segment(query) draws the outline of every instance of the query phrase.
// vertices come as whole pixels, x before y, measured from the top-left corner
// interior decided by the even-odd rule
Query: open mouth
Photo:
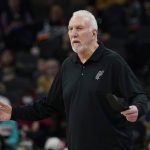
[[[76,44],[81,43],[79,41],[75,40],[71,43],[75,44],[78,43]]]

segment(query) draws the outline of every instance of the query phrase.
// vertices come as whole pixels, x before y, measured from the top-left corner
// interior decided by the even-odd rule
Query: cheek
[[[92,38],[90,34],[84,34],[83,38],[82,36],[83,41],[82,39],[83,42],[81,43],[87,44],[91,42]]]
[[[72,34],[68,33],[69,40],[71,40],[71,35]]]
[[[86,41],[88,38],[88,34],[84,33],[85,34],[80,35],[80,40],[82,41]]]

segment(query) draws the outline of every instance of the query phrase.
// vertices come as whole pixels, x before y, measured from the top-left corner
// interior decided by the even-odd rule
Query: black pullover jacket
[[[47,98],[37,101],[31,105],[20,107],[13,107],[11,119],[14,120],[22,119],[23,120],[37,120],[42,119],[51,115],[51,113],[56,111],[60,112],[65,111],[66,115],[67,125],[67,130],[68,146],[69,150],[131,150],[132,140],[131,129],[130,124],[123,115],[120,114],[120,112],[113,110],[106,98],[106,94],[111,93],[117,95],[117,96],[126,98],[129,105],[136,105],[139,111],[139,117],[145,113],[147,97],[145,96],[144,92],[137,79],[127,64],[122,57],[113,51],[106,48],[101,44],[86,63],[82,64],[78,57],[76,53],[66,59],[62,65],[58,73],[48,94]]]

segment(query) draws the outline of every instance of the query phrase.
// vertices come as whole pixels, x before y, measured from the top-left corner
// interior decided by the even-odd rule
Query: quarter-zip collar
[[[95,61],[93,62],[99,61],[99,60],[101,57],[103,53],[104,47],[105,46],[101,43],[100,42],[99,46],[87,61],[87,62],[90,61]],[[81,63],[81,62],[77,54],[75,54],[77,53],[73,54],[72,61],[75,63]]]

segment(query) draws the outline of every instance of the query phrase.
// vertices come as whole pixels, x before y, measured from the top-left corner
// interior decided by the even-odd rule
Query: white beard
[[[86,45],[82,45],[79,43],[74,43],[73,45],[72,43],[72,48],[74,52],[78,53],[85,52],[83,51],[87,50],[87,46]]]

